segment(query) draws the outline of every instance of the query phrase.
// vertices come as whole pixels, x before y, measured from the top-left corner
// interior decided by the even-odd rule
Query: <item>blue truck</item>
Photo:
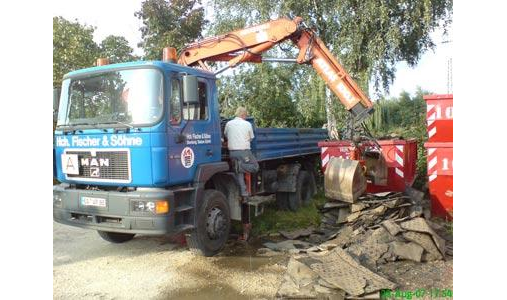
[[[55,222],[97,230],[100,236],[109,242],[120,243],[132,239],[135,234],[168,234],[185,233],[190,249],[202,255],[213,256],[221,250],[228,238],[232,219],[243,222],[246,239],[250,225],[250,217],[262,212],[263,195],[274,195],[280,209],[296,210],[301,204],[308,203],[316,190],[315,170],[320,161],[318,142],[327,138],[327,129],[257,128],[253,119],[248,120],[253,124],[255,138],[250,146],[260,165],[259,172],[245,175],[250,198],[240,197],[239,188],[223,137],[223,129],[227,119],[220,118],[216,81],[216,74],[244,62],[292,62],[311,65],[358,123],[363,120],[373,111],[373,105],[314,32],[305,25],[301,18],[297,17],[293,20],[283,18],[192,43],[182,50],[177,60],[175,48],[163,48],[163,61],[144,61],[107,65],[100,58],[96,67],[74,71],[65,75],[62,82],[54,144],[55,173],[60,184],[53,187],[53,215]],[[301,50],[296,58],[265,58],[260,55],[279,43],[290,40]],[[213,73],[205,62],[227,61],[228,65]],[[352,182],[356,173],[354,169],[336,170],[347,179],[344,183]]]
[[[63,77],[55,137],[56,176],[60,184],[53,187],[53,217],[56,222],[96,230],[103,239],[116,243],[128,241],[136,234],[171,234],[186,232],[189,247],[199,253],[209,256],[219,252],[228,238],[231,220],[238,220],[249,224],[250,208],[258,208],[255,201],[247,202],[240,197],[238,187],[223,139],[224,119],[220,117],[215,74],[164,61],[141,61],[94,67],[68,73]],[[274,194],[280,207],[295,209],[302,203],[308,202],[315,191],[314,167],[320,153],[317,142],[328,137],[325,129],[257,128],[253,119],[249,119],[254,125],[255,138],[252,142],[252,151],[260,163],[260,171],[250,176],[249,189],[252,196]],[[186,101],[184,94],[196,94],[197,101]]]

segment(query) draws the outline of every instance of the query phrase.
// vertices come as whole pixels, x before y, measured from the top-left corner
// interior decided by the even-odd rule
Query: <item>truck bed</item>
[[[319,154],[321,149],[317,146],[318,142],[327,139],[327,130],[314,128],[254,128],[255,139],[253,140],[251,145],[253,153],[259,161],[314,154]]]
[[[255,137],[251,144],[252,151],[258,161],[262,161],[314,154],[320,154],[320,149],[317,142],[328,139],[327,129],[313,128],[259,128],[255,126],[255,122],[251,117],[246,120],[252,123]],[[222,133],[224,127],[227,120],[222,120]],[[223,153],[228,157],[228,149],[224,149]]]

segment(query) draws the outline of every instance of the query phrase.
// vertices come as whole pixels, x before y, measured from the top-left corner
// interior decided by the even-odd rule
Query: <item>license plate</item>
[[[81,204],[85,206],[91,206],[102,207],[106,207],[106,199],[102,198],[85,197],[81,197]]]

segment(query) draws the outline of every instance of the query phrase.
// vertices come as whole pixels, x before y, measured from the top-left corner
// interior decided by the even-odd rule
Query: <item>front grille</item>
[[[91,179],[101,181],[115,181],[130,182],[130,171],[129,154],[128,150],[116,151],[118,150],[110,151],[100,151],[98,149],[93,157],[91,151],[66,151],[66,154],[78,154],[79,174],[67,174],[68,179]]]

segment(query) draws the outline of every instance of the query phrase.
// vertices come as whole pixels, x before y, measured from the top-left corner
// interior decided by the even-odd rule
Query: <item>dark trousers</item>
[[[259,169],[259,165],[256,159],[250,150],[229,150],[230,158],[235,161],[236,170],[235,170],[237,179],[240,186],[240,191],[242,196],[248,196],[247,192],[244,177],[244,173],[256,173]]]

